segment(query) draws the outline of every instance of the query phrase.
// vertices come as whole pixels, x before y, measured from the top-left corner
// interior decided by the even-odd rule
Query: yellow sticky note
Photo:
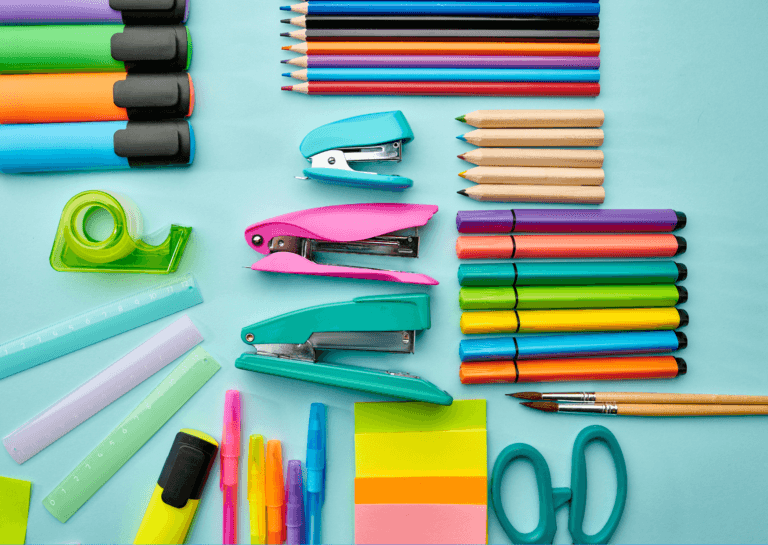
[[[25,544],[31,489],[32,482],[9,478],[0,476],[0,544]]]
[[[475,430],[389,433],[364,433],[355,435],[356,471],[356,478],[375,477],[457,476],[487,476],[487,430]]]

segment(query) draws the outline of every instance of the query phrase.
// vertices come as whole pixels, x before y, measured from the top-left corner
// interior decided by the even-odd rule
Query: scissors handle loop
[[[597,425],[592,425],[582,430],[575,440],[572,461],[572,468],[571,485],[572,497],[569,518],[569,530],[574,543],[583,544],[604,544],[608,542],[618,526],[626,503],[627,489],[627,473],[625,461],[623,454],[616,438],[607,428]],[[615,502],[611,513],[604,527],[596,533],[591,535],[584,533],[583,525],[586,506],[587,480],[586,460],[585,451],[588,445],[594,441],[603,442],[607,447],[613,459],[615,465],[617,481],[617,492]]]

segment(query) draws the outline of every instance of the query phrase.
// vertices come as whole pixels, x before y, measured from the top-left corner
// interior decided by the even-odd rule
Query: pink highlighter
[[[221,471],[220,486],[223,493],[223,545],[237,544],[237,499],[238,477],[238,466],[240,451],[240,434],[241,410],[240,393],[236,390],[227,390],[225,398],[224,421],[224,429],[222,443],[220,451],[221,461]]]

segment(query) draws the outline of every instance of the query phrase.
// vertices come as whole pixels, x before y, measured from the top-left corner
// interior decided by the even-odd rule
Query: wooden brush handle
[[[703,404],[736,405],[768,405],[768,396],[730,395],[693,394],[673,393],[618,392],[617,392],[601,392],[595,394],[595,402],[608,402],[638,404]]]
[[[619,404],[617,415],[644,416],[727,416],[750,415],[768,415],[768,405],[718,405],[684,404]]]

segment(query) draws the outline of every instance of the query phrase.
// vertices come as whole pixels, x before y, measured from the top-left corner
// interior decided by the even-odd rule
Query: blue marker
[[[600,82],[600,70],[538,69],[455,69],[379,68],[374,69],[360,68],[310,68],[291,73],[284,73],[283,76],[293,77],[303,81],[450,81],[473,82]]]
[[[306,485],[307,498],[305,523],[306,531],[306,544],[315,545],[321,544],[321,511],[324,500],[325,483],[326,447],[326,406],[321,403],[312,403],[310,412],[307,447],[306,470],[307,474]]]
[[[508,360],[519,361],[537,359],[657,353],[670,352],[687,347],[687,338],[685,334],[675,331],[651,331],[562,335],[550,335],[515,337],[503,337],[461,340],[459,350],[461,362],[474,362]]]
[[[493,1],[394,1],[381,0],[369,1],[350,0],[334,1],[313,1],[293,6],[281,6],[281,10],[313,15],[334,14],[364,15],[369,14],[397,15],[401,14],[416,15],[508,15],[567,16],[590,16],[599,15],[601,5],[597,2],[515,2]]]
[[[125,169],[152,166],[186,165],[192,163],[195,152],[195,138],[191,127],[187,121],[174,120],[154,122],[124,121],[104,122],[0,125],[0,172],[10,173],[57,172],[66,171]]]

